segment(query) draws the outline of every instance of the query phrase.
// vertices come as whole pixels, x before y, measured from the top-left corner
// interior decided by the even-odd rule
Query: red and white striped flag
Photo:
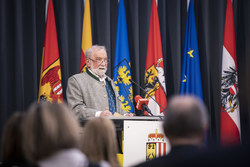
[[[235,37],[234,22],[232,2],[231,0],[228,0],[227,5],[225,24],[224,37],[223,51],[222,62],[221,85],[221,145],[226,146],[238,144],[240,143],[240,119],[238,93],[238,84],[237,69],[236,50]]]

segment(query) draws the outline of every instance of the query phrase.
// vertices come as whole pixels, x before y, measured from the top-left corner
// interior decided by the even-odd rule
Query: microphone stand
[[[138,87],[145,93],[146,93],[145,88],[144,90],[141,86],[131,79],[128,80],[133,83]],[[156,101],[153,97],[149,95],[149,97],[153,100],[164,110],[166,109]]]
[[[147,105],[144,104],[142,107],[143,107],[143,111],[144,110],[149,114],[152,116],[154,116],[151,111],[147,106]]]

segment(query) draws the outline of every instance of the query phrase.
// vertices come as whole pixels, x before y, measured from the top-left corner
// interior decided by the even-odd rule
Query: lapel
[[[100,79],[96,76],[91,73],[88,69],[87,67],[86,69],[86,73],[96,80],[100,82]]]
[[[120,96],[118,94],[117,91],[113,91],[116,89],[114,85],[113,85],[111,80],[107,75],[105,80],[107,85],[108,83],[110,87],[115,95],[116,98]],[[87,67],[86,69],[86,73],[96,80],[100,82],[100,79],[96,76],[91,73]]]

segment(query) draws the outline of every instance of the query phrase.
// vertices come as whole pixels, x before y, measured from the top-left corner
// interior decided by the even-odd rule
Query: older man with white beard
[[[73,111],[79,119],[85,118],[103,116],[110,116],[114,114],[114,113],[118,113],[122,115],[127,115],[131,116],[131,114],[126,114],[124,110],[121,109],[121,104],[119,96],[117,92],[113,81],[107,76],[105,74],[107,70],[108,63],[108,59],[106,50],[104,46],[93,45],[92,47],[86,50],[86,63],[87,67],[85,72],[71,76],[68,80],[68,85],[66,93],[69,106]]]

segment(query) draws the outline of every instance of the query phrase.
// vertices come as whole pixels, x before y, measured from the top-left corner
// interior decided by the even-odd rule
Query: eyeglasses
[[[90,58],[87,58],[95,62],[99,65],[103,63],[103,61],[106,65],[107,64],[110,62],[109,59],[100,59],[94,60]]]

